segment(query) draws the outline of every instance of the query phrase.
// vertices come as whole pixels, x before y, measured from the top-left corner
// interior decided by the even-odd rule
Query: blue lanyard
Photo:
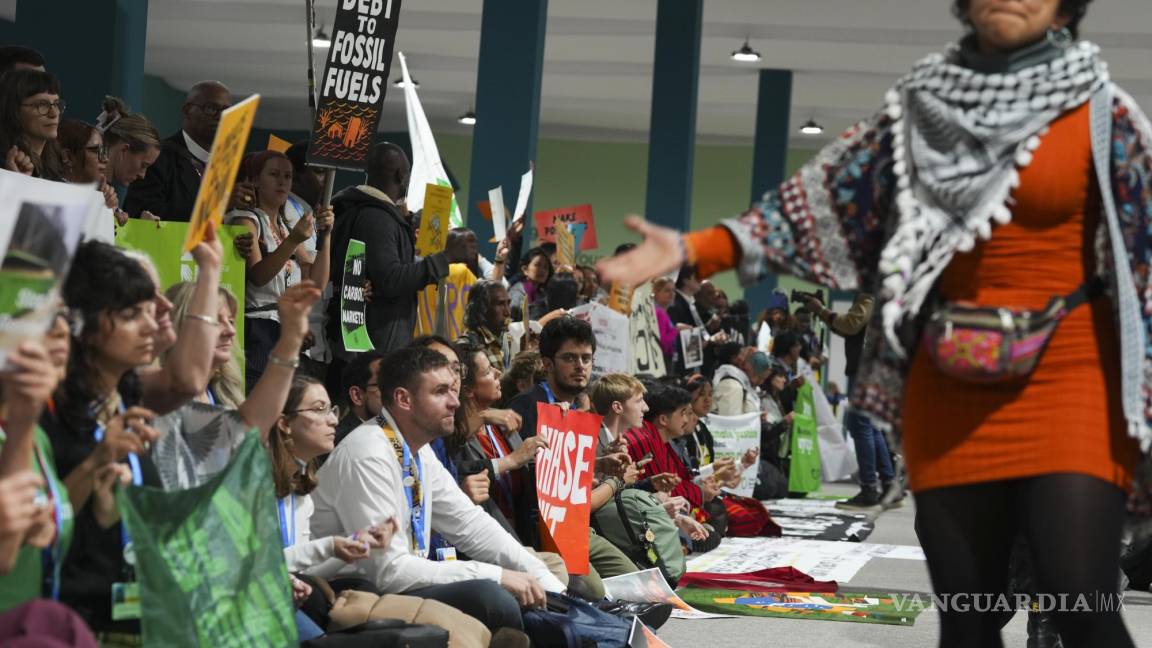
[[[551,389],[547,381],[541,381],[540,385],[544,390],[548,399],[549,404],[554,404],[557,402],[557,398]]]
[[[398,458],[401,462],[401,471],[405,494],[410,513],[410,520],[413,546],[422,557],[427,554],[424,536],[424,526],[427,516],[427,504],[428,498],[425,492],[417,502],[416,489],[419,485],[422,474],[422,469],[419,456],[412,453],[403,437],[386,422],[382,426],[398,453]]]
[[[205,395],[210,405],[214,406],[218,405],[216,399],[210,387],[206,389]]]
[[[291,492],[288,497],[282,498],[278,500],[278,513],[281,537],[282,541],[282,547],[286,548],[292,546],[295,542],[296,523],[295,516],[295,494]],[[290,497],[290,511],[286,510],[285,503]],[[291,531],[289,531],[289,523],[291,526]]]
[[[63,526],[63,503],[54,477],[50,474],[47,462],[45,461],[40,448],[36,446],[35,451],[41,474],[47,484],[54,508],[54,519],[56,526],[56,537],[50,547],[43,549],[43,559],[46,573],[51,573],[51,598],[59,601],[60,585],[60,577],[63,560],[62,552],[64,531]]]
[[[143,479],[141,463],[139,457],[134,453],[128,453],[127,458],[130,468],[132,485],[137,486],[143,485]],[[122,548],[127,548],[131,543],[130,537],[123,519],[120,523],[122,540]],[[105,426],[98,423],[93,433],[96,443],[101,443],[105,435]],[[120,414],[124,414],[125,409],[122,402],[119,408]]]

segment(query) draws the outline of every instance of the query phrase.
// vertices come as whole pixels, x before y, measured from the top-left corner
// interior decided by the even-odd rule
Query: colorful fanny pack
[[[1053,297],[1044,310],[1040,311],[944,304],[935,310],[926,323],[922,337],[922,343],[940,370],[947,375],[970,382],[991,383],[1004,382],[1027,376],[1035,369],[1058,324],[1070,311],[1104,294],[1105,278],[1097,276],[1086,282],[1070,295]]]

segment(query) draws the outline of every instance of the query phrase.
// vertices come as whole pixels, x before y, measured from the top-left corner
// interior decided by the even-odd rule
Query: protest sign
[[[503,198],[503,191],[501,185],[489,191],[489,198],[491,214],[491,218],[493,225],[494,236],[491,242],[498,242],[503,241],[506,237],[506,215]]]
[[[658,568],[650,569],[602,579],[606,595],[609,599],[648,603],[666,603],[673,606],[672,617],[682,619],[697,619],[722,618],[730,615],[705,613],[693,608],[682,600],[670,587]]]
[[[149,257],[159,276],[162,291],[177,283],[195,280],[197,271],[195,262],[190,252],[184,252],[180,257],[173,254],[187,237],[190,224],[185,222],[155,221],[131,219],[116,231],[116,247],[137,251]],[[248,230],[242,225],[225,225],[216,230],[222,249],[220,286],[234,296],[240,309],[236,314],[236,335],[235,340],[237,361],[243,368],[244,362],[244,318],[246,262],[235,252],[234,239]]]
[[[291,142],[288,141],[279,137],[274,134],[269,134],[269,136],[266,148],[268,150],[284,153],[291,147]]]
[[[549,447],[536,456],[536,486],[540,518],[564,560],[569,574],[589,574],[589,533],[591,506],[590,496],[594,469],[596,440],[600,429],[601,417],[590,413],[563,410],[557,405],[537,403],[537,434]]]
[[[205,238],[208,228],[219,230],[227,207],[260,99],[260,95],[253,95],[222,112],[210,153],[209,160],[204,172],[189,223],[188,233],[182,249],[188,251]],[[167,214],[159,214],[162,219]]]
[[[609,291],[608,307],[629,317],[632,312],[632,300],[634,292],[630,284],[619,281],[614,281],[610,284]]]
[[[760,446],[760,413],[754,412],[736,416],[722,416],[709,413],[706,424],[714,439],[714,460],[733,457],[738,467],[745,452]],[[755,462],[743,472],[739,486],[734,488],[725,488],[725,490],[746,497],[751,497],[757,482],[759,464]]]
[[[375,350],[366,325],[366,306],[364,286],[366,274],[366,248],[364,242],[350,238],[344,261],[343,281],[340,310],[342,339],[346,351],[356,353]]]
[[[319,85],[319,101],[309,139],[307,162],[315,165],[353,170],[364,170],[367,164],[367,156],[377,129],[381,109],[388,86],[388,79],[401,4],[400,0],[339,0],[333,26],[332,42],[329,49],[324,74]]]
[[[57,308],[60,287],[66,276],[81,236],[103,211],[103,196],[90,185],[72,185],[44,180],[6,171],[0,173],[0,226],[0,314],[0,368],[6,366],[6,353],[25,340],[42,337],[51,325]]]
[[[667,371],[665,360],[660,342],[659,328],[655,312],[655,303],[648,283],[637,287],[633,293],[630,320],[630,339],[631,373],[660,377],[664,376]]]
[[[689,587],[679,590],[685,600],[704,610],[743,616],[773,617],[911,626],[924,607],[908,606],[904,610],[897,605],[901,595],[857,592],[759,592],[736,589],[710,589]]]
[[[791,455],[788,491],[793,492],[813,492],[820,489],[822,476],[817,425],[812,384],[807,380],[798,390],[793,413],[791,444]]]
[[[450,216],[454,201],[451,188],[435,184],[426,184],[422,199],[423,213],[415,247],[416,255],[426,257],[445,249],[448,232],[450,228]],[[443,325],[443,317],[437,317],[443,313],[443,306],[439,303],[440,294],[437,283],[426,287],[418,293],[417,320],[414,329],[414,336],[433,334]]]
[[[684,361],[685,368],[691,368],[702,366],[703,362],[704,346],[704,330],[702,326],[689,329],[683,329],[679,331],[679,337],[682,357]]]
[[[402,52],[398,52],[404,88],[408,131],[412,149],[412,155],[409,187],[422,187],[428,184],[433,184],[452,189],[452,184],[444,167],[432,132],[408,69],[406,58]],[[464,225],[456,198],[449,196],[448,218],[452,227],[460,227]],[[425,196],[413,190],[407,198],[408,209],[415,212],[425,208]]]
[[[589,203],[546,211],[536,212],[534,216],[538,239],[542,242],[555,242],[555,225],[557,221],[567,224],[576,223],[584,223],[587,227],[579,249],[583,251],[597,248],[598,244],[592,207]]]
[[[534,163],[530,163],[530,169],[522,176],[516,204],[512,217],[512,223],[514,223],[522,217],[526,211],[534,182]]]
[[[593,302],[570,309],[569,315],[590,323],[596,339],[596,348],[593,364],[593,375],[603,375],[609,373],[628,373],[629,367],[628,356],[629,352],[628,319],[623,315],[599,303]]]
[[[561,266],[573,266],[575,262],[576,249],[575,244],[575,237],[567,225],[563,221],[557,220],[554,225],[554,234],[557,251],[557,264]]]
[[[871,559],[925,560],[921,548],[915,546],[815,540],[790,537],[756,537],[752,538],[724,538],[719,547],[703,554],[697,554],[687,560],[688,572],[745,573],[776,567],[793,567],[817,580],[826,581],[849,582]]]
[[[133,543],[141,602],[143,643],[147,646],[297,646],[297,636],[291,590],[282,551],[270,464],[257,431],[252,429],[224,471],[195,488],[169,492],[149,487],[130,487],[119,491],[117,500],[127,532]]]

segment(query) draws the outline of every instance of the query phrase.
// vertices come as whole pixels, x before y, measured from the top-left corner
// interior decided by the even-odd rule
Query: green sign
[[[783,592],[750,592],[743,590],[698,589],[689,587],[680,589],[676,592],[686,603],[701,611],[719,614],[806,619],[912,626],[925,605],[917,605],[913,595],[842,592],[831,593]]]
[[[365,278],[366,274],[366,247],[364,242],[350,238],[344,261],[340,314],[343,345],[348,352],[366,352],[374,349],[366,324]]]
[[[821,488],[821,464],[818,441],[818,428],[815,416],[815,406],[812,386],[806,382],[798,391],[794,407],[791,440],[791,454],[788,491],[793,492],[815,492]]]
[[[147,255],[151,259],[159,274],[162,291],[181,281],[194,281],[196,277],[196,264],[190,252],[180,252],[190,224],[185,222],[153,221],[131,219],[123,226],[116,229],[116,246],[125,249],[134,250]],[[244,361],[244,316],[246,262],[235,252],[234,239],[248,230],[242,226],[231,225],[218,228],[217,233],[223,249],[221,273],[221,286],[235,297],[240,308],[236,315],[236,336],[237,360],[243,368]]]
[[[139,589],[143,638],[145,646],[246,646],[283,647],[298,645],[290,583],[282,548],[270,464],[257,432],[252,430],[225,470],[197,488],[170,492],[148,487],[131,487],[118,491],[118,503],[134,548]]]

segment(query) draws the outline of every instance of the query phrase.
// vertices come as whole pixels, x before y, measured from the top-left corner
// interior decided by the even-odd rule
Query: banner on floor
[[[791,592],[785,593],[714,589],[700,589],[688,587],[678,591],[684,600],[700,609],[716,613],[736,615],[871,623],[912,626],[921,609],[900,609],[897,598],[890,594],[840,592],[834,593]]]
[[[798,390],[793,413],[792,431],[790,445],[789,492],[814,492],[820,490],[822,474],[814,396],[812,384],[807,381]]]
[[[226,645],[297,646],[297,638],[291,589],[281,547],[275,497],[268,484],[272,483],[271,467],[257,431],[252,430],[225,470],[198,488],[169,492],[147,487],[120,489],[117,499],[136,558],[143,639],[145,646],[222,646]]]
[[[104,211],[103,195],[91,185],[71,185],[34,178],[16,173],[0,172],[0,195],[5,197],[0,203],[0,357],[0,370],[6,365],[6,353],[27,339],[40,339],[51,325],[58,306],[60,286],[64,281],[81,236]]]
[[[344,346],[347,351],[357,353],[374,350],[366,323],[365,279],[366,248],[364,242],[350,238],[344,262],[340,312],[342,337]]]
[[[548,443],[548,449],[536,457],[536,485],[540,519],[564,560],[569,573],[580,575],[589,574],[589,542],[591,503],[590,498],[595,459],[595,450],[602,417],[590,413],[565,410],[556,405],[537,403],[537,435]]]
[[[116,234],[116,246],[128,250],[133,250],[148,256],[158,273],[162,291],[177,283],[196,281],[197,267],[190,251],[178,256],[173,254],[187,237],[190,224],[186,222],[152,221],[129,219],[125,225],[118,228]],[[237,323],[235,342],[237,350],[237,361],[243,367],[245,283],[246,263],[235,250],[234,239],[248,230],[242,225],[223,225],[215,231],[222,248],[220,286],[236,299],[238,310],[235,317]]]
[[[401,4],[401,0],[338,0],[333,32],[324,72],[318,87],[319,100],[309,139],[307,162],[315,165],[360,171],[366,169],[369,150],[375,136],[382,106],[389,83],[389,75]]]
[[[760,447],[760,413],[755,412],[737,416],[722,416],[709,413],[706,424],[714,439],[714,461],[724,458],[733,458],[738,467],[743,456],[748,450]],[[740,484],[734,488],[725,488],[725,490],[746,497],[752,497],[758,478],[759,461],[756,461],[742,473]]]
[[[223,111],[213,140],[208,163],[203,173],[200,186],[189,222],[188,235],[183,244],[183,251],[189,251],[205,238],[208,228],[219,230],[224,216],[245,150],[248,138],[260,100],[260,95],[253,95]],[[158,214],[162,219],[170,215]]]
[[[658,378],[664,376],[667,372],[665,359],[660,341],[659,326],[655,311],[656,306],[650,288],[650,284],[646,283],[635,288],[631,295],[630,336],[631,340],[630,349],[631,374],[637,375],[642,374]]]
[[[602,304],[591,302],[571,309],[569,315],[590,323],[596,339],[596,349],[593,362],[593,373],[598,376],[610,373],[629,373],[629,355],[628,318]]]
[[[592,250],[598,247],[594,216],[590,203],[552,210],[538,212],[534,214],[535,225],[537,229],[537,238],[542,242],[556,242],[556,231],[555,227],[557,222],[565,224],[583,223],[586,227],[578,249],[580,251]]]

